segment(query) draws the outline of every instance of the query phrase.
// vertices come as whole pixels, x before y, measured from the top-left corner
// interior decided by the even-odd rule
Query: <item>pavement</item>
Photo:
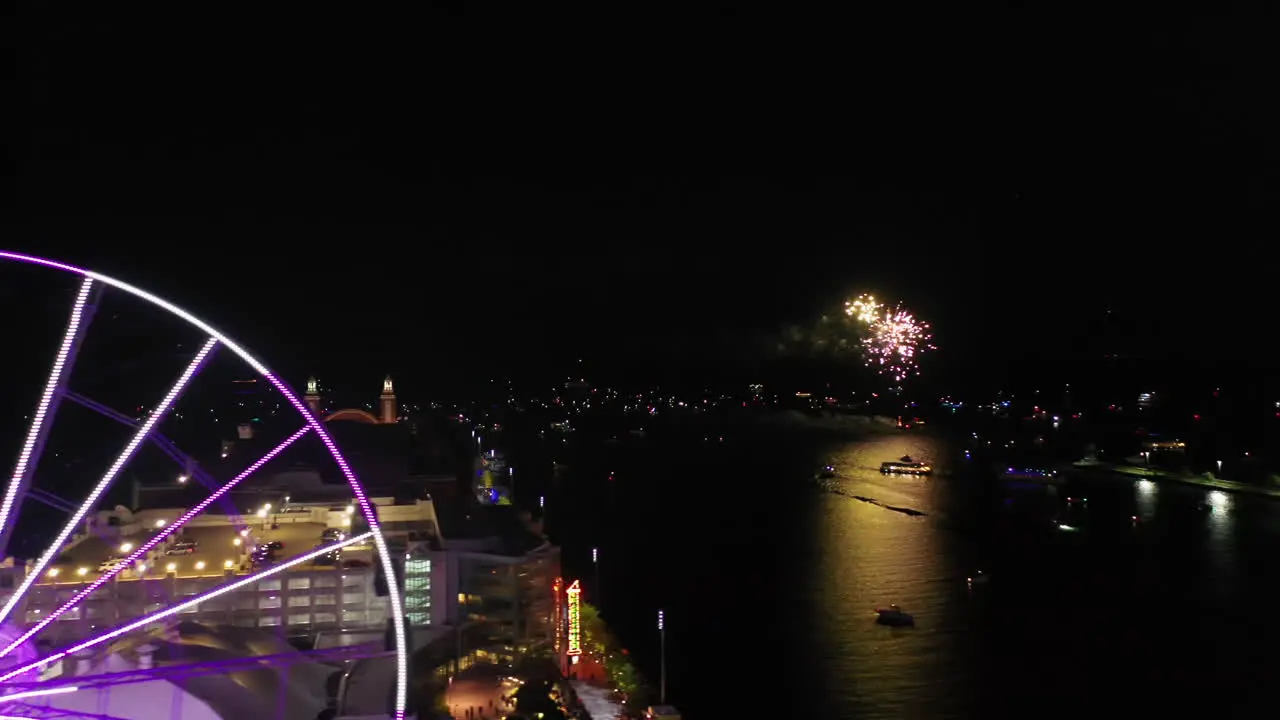
[[[572,685],[583,705],[594,720],[614,720],[620,716],[624,710],[623,706],[609,699],[611,693],[609,689],[595,685],[591,685],[580,681],[572,681]]]
[[[163,556],[146,573],[146,577],[161,577],[170,572],[182,577],[221,576],[229,567],[239,571],[242,564],[247,562],[247,551],[242,553],[242,548],[273,541],[283,542],[284,548],[276,555],[283,560],[310,551],[320,543],[324,525],[315,523],[299,523],[281,524],[275,529],[265,529],[258,523],[252,523],[248,537],[242,537],[234,526],[187,527],[181,530],[179,539],[197,541],[195,553]],[[152,532],[110,542],[99,537],[88,538],[52,563],[39,584],[88,582],[100,575],[96,568],[106,560],[124,556],[151,537]],[[128,571],[118,576],[122,581],[137,578],[136,572]],[[360,553],[356,552],[344,556],[362,559]]]
[[[446,702],[454,718],[461,720],[470,720],[502,718],[514,710],[514,704],[509,704],[501,698],[512,696],[519,686],[507,678],[465,678],[452,680],[446,692]]]

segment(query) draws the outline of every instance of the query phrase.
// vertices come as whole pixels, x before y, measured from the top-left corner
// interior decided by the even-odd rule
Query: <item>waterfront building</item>
[[[553,645],[555,632],[554,583],[560,572],[559,549],[546,541],[529,518],[510,507],[437,506],[431,498],[404,502],[385,497],[372,500],[395,558],[410,626],[421,628],[484,624],[493,658],[508,660]],[[143,571],[128,569],[61,616],[39,637],[60,646],[119,625],[230,583],[249,572],[248,551],[263,539],[284,539],[284,557],[311,549],[327,527],[357,534],[361,529],[347,505],[299,504],[298,510],[276,514],[259,524],[241,525],[242,517],[204,513],[146,557]],[[271,628],[288,637],[380,632],[389,617],[385,583],[371,545],[348,547],[332,565],[306,564],[198,604],[180,615],[183,619],[246,628]],[[103,562],[127,551],[185,512],[185,508],[104,511],[96,514],[19,604],[15,616],[32,626],[97,578]],[[0,570],[0,601],[26,577],[27,564],[8,560]],[[197,549],[187,554],[181,544],[193,542]]]

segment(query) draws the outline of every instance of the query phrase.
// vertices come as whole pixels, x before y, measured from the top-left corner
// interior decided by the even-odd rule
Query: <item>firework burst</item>
[[[894,382],[900,382],[910,376],[919,374],[918,358],[922,353],[936,349],[930,342],[932,337],[928,323],[921,322],[900,305],[889,308],[868,295],[863,295],[845,304],[846,315],[865,327],[865,334],[861,342],[867,365],[882,375],[892,378]]]

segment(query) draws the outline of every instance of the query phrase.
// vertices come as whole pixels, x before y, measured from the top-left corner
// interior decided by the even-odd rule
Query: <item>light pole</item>
[[[659,608],[657,617],[658,619],[658,628],[660,636],[660,703],[666,705],[666,676],[665,653],[665,619],[663,610]]]
[[[1217,478],[1220,479],[1222,478],[1222,470],[1223,460],[1216,460],[1217,468]]]
[[[599,554],[598,547],[593,547],[591,551],[594,574],[595,593],[596,597],[595,602],[597,606],[602,606],[602,591],[600,577],[600,568],[598,558]]]

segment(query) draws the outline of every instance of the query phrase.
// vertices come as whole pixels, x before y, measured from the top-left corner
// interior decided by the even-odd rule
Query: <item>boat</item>
[[[900,456],[899,461],[901,462],[910,463],[915,461],[910,455],[905,455],[901,457]]]
[[[908,474],[917,475],[927,475],[932,473],[932,467],[926,463],[913,461],[909,462],[903,461],[897,461],[895,462],[883,462],[880,469],[882,473]]]
[[[893,604],[886,608],[877,608],[875,611],[877,615],[876,623],[896,627],[914,626],[914,620],[913,616],[905,612],[897,604]]]
[[[976,570],[973,575],[967,578],[968,585],[975,585],[986,584],[991,577],[981,570]]]
[[[836,477],[836,471],[834,466],[828,465],[820,469],[816,475],[817,478],[822,479],[830,479]]]

